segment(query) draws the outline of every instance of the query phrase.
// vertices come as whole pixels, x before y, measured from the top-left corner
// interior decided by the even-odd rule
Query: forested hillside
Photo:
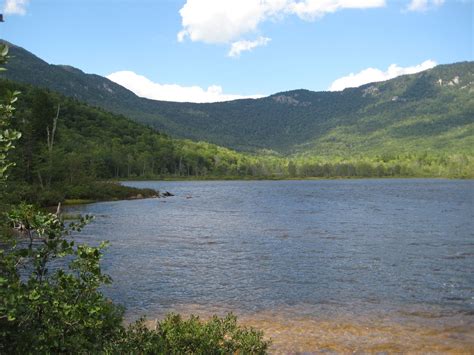
[[[0,80],[0,97],[8,98],[9,92],[20,91],[13,122],[14,128],[23,133],[12,156],[16,166],[11,170],[10,189],[12,200],[22,199],[43,204],[54,204],[65,199],[94,199],[127,198],[137,191],[118,191],[115,184],[97,184],[97,181],[114,179],[213,178],[249,178],[370,177],[426,176],[435,177],[474,177],[474,160],[471,155],[463,153],[430,152],[403,154],[382,154],[371,156],[355,156],[351,157],[337,156],[297,155],[289,157],[267,154],[245,154],[204,142],[174,139],[151,128],[134,122],[123,116],[113,114],[50,91],[23,84]]]
[[[181,103],[157,101],[140,98],[128,90],[98,75],[86,74],[78,69],[67,66],[50,65],[23,49],[13,46],[11,52],[15,58],[7,67],[6,78],[47,88],[110,111],[121,114],[173,136],[206,141],[239,150],[255,152],[264,149],[286,154],[291,153],[316,154],[320,156],[342,156],[390,154],[408,154],[428,152],[459,153],[472,154],[474,142],[474,61],[440,66],[424,72],[338,92],[314,92],[306,90],[290,91],[255,100],[238,100],[229,102],[206,104]]]
[[[264,164],[274,167],[281,164],[282,170],[286,161],[273,157],[260,158],[239,153],[207,143],[173,139],[150,128],[134,122],[123,116],[115,115],[98,108],[94,108],[70,98],[45,90],[0,79],[0,97],[8,97],[13,91],[20,91],[13,122],[14,128],[22,133],[12,157],[16,165],[12,170],[10,181],[14,199],[39,200],[40,203],[56,203],[66,198],[78,199],[89,198],[108,198],[100,192],[115,185],[100,185],[97,189],[101,191],[93,191],[95,181],[113,179],[183,177],[263,176],[270,173],[270,167],[264,171]],[[116,191],[111,191],[110,196],[117,197]]]

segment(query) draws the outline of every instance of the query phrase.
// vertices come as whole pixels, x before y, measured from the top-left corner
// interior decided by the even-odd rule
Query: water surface
[[[322,323],[347,324],[334,337],[340,342],[352,334],[348,329],[370,329],[378,322],[388,328],[389,340],[379,336],[382,345],[395,341],[395,329],[404,329],[398,333],[414,334],[414,329],[432,329],[423,344],[445,343],[450,339],[459,348],[414,348],[408,350],[437,351],[472,349],[473,339],[469,335],[473,328],[474,300],[474,181],[412,179],[408,180],[365,180],[161,182],[131,182],[131,186],[154,188],[176,194],[170,198],[111,202],[74,207],[74,211],[93,214],[97,219],[77,237],[92,243],[108,240],[112,243],[104,258],[104,270],[114,278],[114,284],[105,291],[112,299],[125,305],[131,318],[143,314],[160,316],[169,311],[177,310],[186,313],[223,313],[232,309],[249,322],[269,330],[272,335],[284,334],[284,322],[295,321],[311,332],[311,323],[323,330]],[[311,345],[340,351],[357,350],[354,346],[340,347],[329,343]],[[369,349],[388,349],[374,347],[374,340],[368,340]],[[407,350],[394,345],[390,350]],[[270,329],[280,323],[279,331]]]

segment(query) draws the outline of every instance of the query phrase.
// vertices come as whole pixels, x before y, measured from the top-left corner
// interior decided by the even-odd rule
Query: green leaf
[[[35,289],[30,293],[28,298],[33,301],[38,300],[40,297],[40,295],[36,289]]]

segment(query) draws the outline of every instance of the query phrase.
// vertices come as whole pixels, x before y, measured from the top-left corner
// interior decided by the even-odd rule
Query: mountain
[[[439,66],[421,73],[399,77],[385,82],[373,83],[339,92],[314,92],[306,90],[297,90],[279,93],[263,98],[204,104],[167,102],[140,98],[130,91],[101,76],[84,73],[80,70],[69,66],[49,64],[22,48],[12,45],[10,54],[16,58],[7,65],[8,71],[2,75],[11,80],[47,88],[88,103],[125,116],[175,137],[206,141],[239,150],[248,151],[270,150],[285,154],[314,154],[326,156],[340,155],[344,156],[353,155],[394,154],[425,151],[440,151],[473,153],[474,135],[474,61]]]

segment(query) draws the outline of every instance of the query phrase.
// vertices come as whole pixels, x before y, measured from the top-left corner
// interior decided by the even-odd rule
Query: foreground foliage
[[[240,352],[246,354],[265,354],[269,343],[262,340],[262,333],[251,329],[239,327],[237,323],[237,319],[232,313],[223,318],[215,316],[206,322],[201,321],[198,316],[192,316],[188,319],[183,319],[179,314],[169,314],[166,319],[158,323],[153,331],[147,328],[143,320],[138,321],[127,328],[120,339],[106,349],[113,353],[119,352],[134,353],[142,352],[147,353],[155,353],[172,354],[176,353],[197,354],[231,354]]]
[[[0,354],[92,353],[120,353],[163,354],[176,353],[221,354],[238,352],[264,354],[269,344],[263,340],[262,333],[238,326],[235,317],[230,315],[223,319],[215,317],[207,322],[201,322],[196,316],[184,321],[179,315],[170,315],[153,329],[147,329],[142,319],[128,327],[123,326],[124,309],[105,297],[99,288],[111,282],[110,277],[101,272],[100,261],[106,242],[96,247],[83,244],[76,245],[72,235],[78,232],[92,219],[88,216],[82,217],[79,221],[65,224],[60,217],[59,211],[55,214],[40,211],[31,205],[22,203],[9,207],[3,203],[6,189],[7,173],[13,164],[9,160],[9,155],[14,147],[13,143],[20,138],[20,133],[10,127],[14,109],[13,105],[19,93],[14,92],[0,107],[0,193],[2,203],[0,213]],[[0,46],[0,64],[5,62],[8,51],[6,46]],[[48,135],[48,145],[52,140],[54,129]],[[47,173],[43,181],[49,181]]]

